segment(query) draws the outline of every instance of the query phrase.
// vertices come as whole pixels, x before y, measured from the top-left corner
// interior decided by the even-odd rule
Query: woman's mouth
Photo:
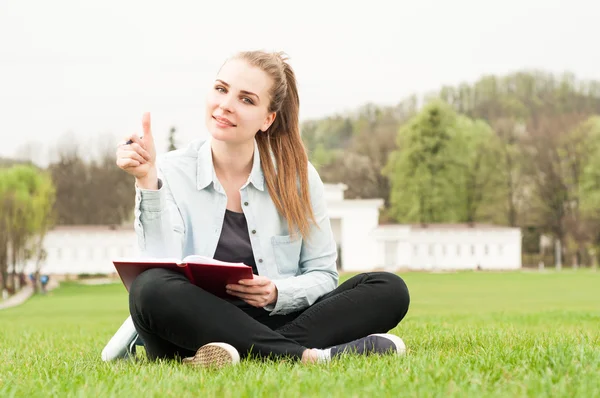
[[[218,126],[221,127],[236,127],[236,125],[226,118],[221,117],[213,115],[213,119],[216,121]]]

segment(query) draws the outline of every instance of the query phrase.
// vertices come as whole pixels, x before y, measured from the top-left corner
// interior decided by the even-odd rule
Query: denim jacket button
[[[247,206],[249,205],[248,202],[244,202],[244,205]]]
[[[261,263],[263,262],[263,259],[260,259],[258,260],[260,264]]]
[[[256,234],[256,230],[252,230],[252,234]]]

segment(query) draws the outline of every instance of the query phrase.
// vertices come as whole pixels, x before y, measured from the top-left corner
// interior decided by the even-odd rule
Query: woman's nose
[[[232,101],[230,96],[226,96],[222,97],[220,102],[219,104],[219,108],[224,111],[231,112],[232,112]]]

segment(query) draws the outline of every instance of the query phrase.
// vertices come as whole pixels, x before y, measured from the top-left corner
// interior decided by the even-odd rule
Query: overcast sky
[[[505,74],[521,69],[539,68],[552,72],[572,71],[581,79],[600,79],[599,23],[600,3],[594,0],[464,0],[356,1],[352,7],[349,1],[223,1],[59,0],[0,0],[0,156],[12,155],[29,142],[38,142],[45,153],[62,138],[85,143],[92,148],[109,133],[117,139],[139,130],[142,111],[152,111],[154,135],[164,149],[170,125],[178,127],[180,144],[204,135],[204,97],[222,61],[237,50],[249,49],[286,50],[299,80],[302,119],[318,117],[353,109],[367,102],[392,104],[413,93],[422,94],[446,84],[471,82],[488,73]]]

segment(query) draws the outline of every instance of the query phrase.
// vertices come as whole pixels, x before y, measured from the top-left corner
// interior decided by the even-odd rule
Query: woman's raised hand
[[[156,151],[151,129],[151,122],[150,113],[145,113],[142,118],[143,134],[142,139],[135,133],[126,138],[125,142],[118,145],[116,153],[116,164],[122,169],[136,178],[136,183],[140,188],[157,189],[158,183],[156,169]]]

